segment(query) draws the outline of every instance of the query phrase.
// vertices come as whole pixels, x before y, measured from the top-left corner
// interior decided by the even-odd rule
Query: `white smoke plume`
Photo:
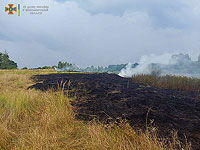
[[[141,57],[141,58],[138,63],[138,64],[140,64],[135,67],[133,67],[133,64],[129,63],[124,70],[123,68],[119,74],[119,75],[123,77],[130,77],[134,75],[143,74],[149,74],[164,75],[168,74],[173,75],[179,75],[193,77],[200,77],[200,60],[196,61],[192,61],[188,54],[179,54],[173,55],[175,54],[169,54],[157,55],[151,54],[153,55],[145,56]]]
[[[71,65],[63,68],[60,68],[54,67],[55,71],[61,72],[66,71],[81,71],[79,67],[74,64]]]

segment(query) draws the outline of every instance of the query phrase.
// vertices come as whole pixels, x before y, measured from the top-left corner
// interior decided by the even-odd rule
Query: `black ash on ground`
[[[123,78],[115,74],[109,74],[105,73],[99,74],[64,74],[37,75],[32,78],[39,83],[37,83],[29,88],[39,89],[44,91],[52,88],[56,90],[58,88],[58,84],[68,82],[72,84],[65,84],[64,88],[70,96],[75,96],[76,100],[71,103],[76,109],[76,118],[86,121],[89,121],[95,118],[101,121],[106,122],[120,118],[128,120],[132,127],[138,129],[146,129],[146,118],[148,110],[150,109],[148,116],[148,123],[153,119],[153,126],[157,127],[159,132],[159,136],[163,137],[167,137],[171,131],[178,131],[179,138],[184,143],[186,134],[188,141],[192,143],[194,149],[200,149],[200,93],[196,92],[180,91],[164,89],[141,85],[134,83],[128,78]]]

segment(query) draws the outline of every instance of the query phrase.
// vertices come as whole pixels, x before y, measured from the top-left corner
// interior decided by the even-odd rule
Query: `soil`
[[[185,142],[185,135],[188,141],[192,143],[192,148],[196,150],[200,149],[200,93],[196,92],[180,91],[156,88],[135,83],[134,84],[130,78],[123,78],[115,74],[100,73],[98,74],[83,74],[79,73],[71,74],[60,74],[38,75],[34,76],[33,78],[37,83],[29,88],[39,89],[44,91],[51,88],[57,90],[58,84],[66,82],[64,88],[70,96],[77,98],[71,103],[76,109],[76,118],[86,121],[89,121],[95,118],[100,121],[107,122],[120,119],[119,118],[128,120],[131,126],[136,129],[146,129],[146,117],[148,121],[148,126],[153,120],[153,124],[158,130],[159,137],[168,137],[172,131],[177,131],[181,142]],[[68,84],[70,80],[70,84]],[[148,110],[150,110],[148,114]]]

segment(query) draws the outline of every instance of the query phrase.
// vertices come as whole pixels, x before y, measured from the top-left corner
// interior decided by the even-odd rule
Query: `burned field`
[[[59,88],[58,84],[63,87],[65,92],[68,96],[75,97],[75,101],[71,102],[75,109],[77,119],[88,121],[96,119],[105,123],[112,121],[116,121],[120,119],[126,119],[134,129],[145,129],[147,124],[153,121],[152,125],[158,129],[158,133],[160,137],[168,137],[172,131],[178,131],[180,141],[185,142],[185,135],[188,141],[192,143],[193,149],[200,149],[200,93],[196,92],[182,91],[163,89],[133,83],[131,79],[127,78],[123,78],[117,75],[104,73],[100,74],[59,74],[39,75],[32,77],[37,83],[30,87],[44,91],[52,88],[56,90]]]

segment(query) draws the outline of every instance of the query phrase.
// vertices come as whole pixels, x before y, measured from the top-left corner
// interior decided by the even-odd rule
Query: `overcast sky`
[[[12,59],[16,61],[20,67],[35,67],[47,65],[56,65],[59,60],[74,63],[82,67],[93,65],[97,66],[100,65],[104,66],[110,64],[118,64],[138,61],[140,57],[144,55],[155,54],[157,55],[169,53],[189,53],[193,59],[197,59],[197,57],[200,53],[200,0],[172,0],[168,1],[164,0],[56,0],[1,0],[0,5],[0,51],[6,49],[9,53]],[[16,14],[12,16],[4,12],[5,7],[8,3],[27,5],[48,5],[50,10],[42,15],[32,15],[21,12],[20,18]]]

